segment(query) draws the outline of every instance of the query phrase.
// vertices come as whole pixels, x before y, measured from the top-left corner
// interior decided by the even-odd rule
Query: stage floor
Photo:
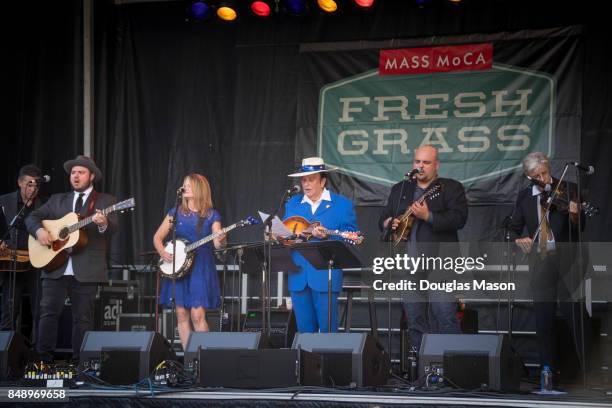
[[[445,406],[462,407],[612,407],[612,393],[607,393],[603,390],[570,390],[566,395],[550,396],[537,395],[526,392],[514,394],[489,392],[463,392],[450,389],[446,390],[430,391],[411,390],[405,387],[388,387],[374,391],[323,388],[319,387],[295,387],[282,389],[250,390],[158,387],[149,388],[107,387],[85,385],[78,388],[67,389],[68,401],[56,401],[53,406],[133,406],[152,407],[168,406],[169,402],[174,407],[204,406],[217,407],[319,407],[323,406],[346,407],[389,407],[396,406],[419,407]],[[8,401],[5,397],[9,389],[18,387],[0,387],[1,405],[5,405]]]

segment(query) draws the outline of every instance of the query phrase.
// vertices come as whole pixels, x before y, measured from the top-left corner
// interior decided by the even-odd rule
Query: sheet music
[[[271,233],[279,237],[285,238],[293,234],[283,223],[278,216],[275,216],[272,221],[271,226]],[[262,220],[262,222],[266,220],[270,215],[258,210],[259,215]]]

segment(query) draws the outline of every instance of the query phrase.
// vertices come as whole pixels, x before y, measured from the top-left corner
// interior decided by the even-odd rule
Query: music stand
[[[302,243],[298,243],[291,246],[291,249],[298,251],[310,264],[317,269],[321,270],[328,269],[328,332],[331,332],[331,303],[332,281],[332,268],[341,269],[358,268],[362,267],[362,263],[361,258],[354,246],[346,243],[340,240],[327,240],[323,241],[314,241]]]
[[[267,304],[269,294],[268,294],[266,273],[268,268],[270,273],[273,271],[294,272],[298,271],[299,267],[294,263],[291,257],[291,247],[281,244],[274,244],[270,245],[269,243],[259,242],[244,247],[245,263],[262,265],[262,285],[261,290],[262,330],[265,335],[269,335],[268,325],[269,321],[268,316],[269,308]],[[268,262],[266,265],[266,257],[265,250],[270,249]]]

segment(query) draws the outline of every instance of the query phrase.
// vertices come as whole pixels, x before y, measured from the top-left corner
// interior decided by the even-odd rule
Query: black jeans
[[[72,337],[73,359],[78,360],[82,341],[85,333],[94,329],[94,303],[98,283],[83,283],[78,281],[72,276],[64,276],[58,279],[42,279],[42,293],[40,307],[39,337],[36,348],[42,361],[48,361],[52,360],[57,341],[59,319],[67,296],[70,298],[72,315]]]

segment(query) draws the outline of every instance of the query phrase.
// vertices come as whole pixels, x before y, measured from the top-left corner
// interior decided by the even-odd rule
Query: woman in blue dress
[[[196,249],[195,259],[191,269],[186,276],[176,280],[175,299],[179,335],[182,346],[185,350],[192,328],[196,331],[209,331],[206,319],[206,310],[219,308],[221,303],[219,282],[213,255],[213,246],[209,243]],[[176,219],[176,237],[193,242],[222,230],[220,214],[213,207],[209,182],[202,174],[190,174],[184,178],[182,200]],[[165,251],[164,240],[170,234],[175,211],[173,207],[168,213],[162,222],[154,236],[154,245],[163,260],[167,262],[172,262],[172,254]],[[171,306],[172,286],[172,280],[163,279],[161,287],[160,300],[161,305]],[[215,247],[219,248],[225,246],[225,234],[214,240]]]

